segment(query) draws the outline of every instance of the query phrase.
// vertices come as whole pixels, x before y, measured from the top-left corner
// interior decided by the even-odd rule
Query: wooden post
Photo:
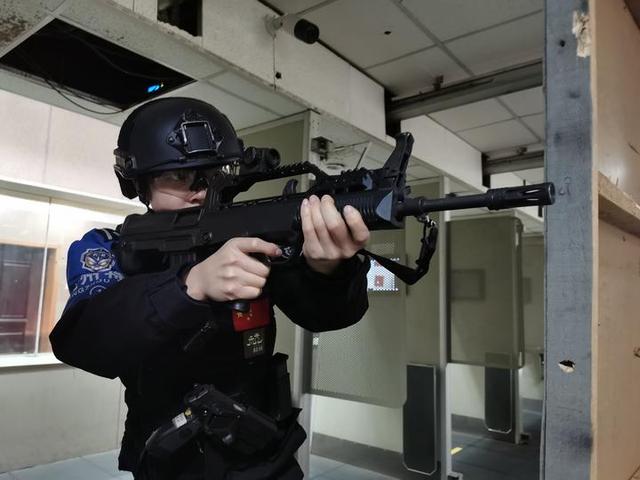
[[[631,478],[640,465],[640,441],[637,432],[640,427],[640,208],[640,87],[640,29],[632,17],[633,7],[638,13],[638,3],[621,0],[591,0],[590,16],[592,48],[593,155],[595,168],[594,186],[597,190],[598,219],[594,219],[597,283],[597,292],[593,304],[597,316],[593,324],[593,376],[592,401],[593,437],[591,478],[601,480]]]
[[[636,478],[640,460],[640,440],[636,432],[640,427],[640,207],[640,43],[640,30],[633,17],[632,2],[622,0],[548,1],[546,10],[547,178],[557,184],[557,204],[548,209],[546,231],[546,372],[545,413],[542,456],[542,477],[548,479],[604,480]]]
[[[545,297],[545,399],[543,424],[541,479],[589,480],[592,447],[591,402],[592,380],[591,330],[594,311],[592,303],[594,266],[593,204],[591,130],[590,58],[577,55],[582,45],[573,33],[574,15],[589,15],[588,2],[575,0],[567,1],[546,0],[546,177],[556,184],[557,203],[547,209],[545,232],[546,238]]]

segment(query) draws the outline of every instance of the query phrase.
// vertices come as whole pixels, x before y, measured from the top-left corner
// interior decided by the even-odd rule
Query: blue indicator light
[[[151,84],[148,88],[147,86],[147,93],[152,93],[157,91],[161,89],[163,85],[161,84],[156,84],[152,85]]]

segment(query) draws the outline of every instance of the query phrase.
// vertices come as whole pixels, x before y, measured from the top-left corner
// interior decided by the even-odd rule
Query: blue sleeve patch
[[[70,296],[66,308],[83,299],[88,298],[101,292],[110,286],[122,280],[124,276],[117,264],[116,257],[112,250],[114,242],[118,235],[115,231],[106,229],[93,229],[87,233],[79,240],[72,243],[69,249],[67,259],[67,280]]]

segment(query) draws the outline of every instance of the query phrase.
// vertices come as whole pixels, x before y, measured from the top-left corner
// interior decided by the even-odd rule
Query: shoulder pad
[[[92,233],[93,231],[96,235],[100,235],[107,241],[112,241],[118,238],[120,235],[118,231],[113,229],[105,228],[101,228],[103,229],[94,229],[89,232],[84,236],[86,236]]]

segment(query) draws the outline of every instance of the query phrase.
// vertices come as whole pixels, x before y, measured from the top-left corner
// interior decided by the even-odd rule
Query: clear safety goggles
[[[208,188],[211,177],[220,172],[230,173],[230,165],[225,165],[220,167],[209,168],[191,169],[187,168],[163,171],[152,175],[156,182],[167,187],[182,190],[200,191]]]

